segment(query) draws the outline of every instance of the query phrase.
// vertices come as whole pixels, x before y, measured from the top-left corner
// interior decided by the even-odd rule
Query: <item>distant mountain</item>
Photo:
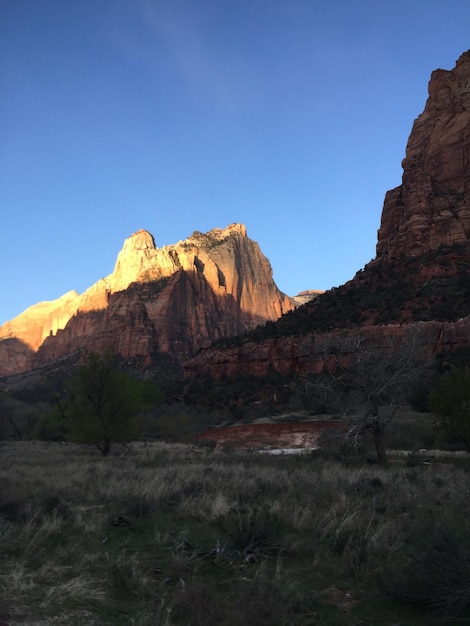
[[[271,266],[256,242],[248,238],[244,225],[232,224],[224,229],[214,229],[207,233],[195,232],[188,238],[173,245],[157,248],[151,234],[144,230],[137,231],[125,241],[112,274],[94,284],[82,294],[72,291],[52,302],[43,302],[32,306],[14,319],[0,327],[0,376],[24,372],[61,358],[81,349],[103,350],[112,345],[124,359],[137,357],[149,363],[155,353],[167,353],[180,361],[192,355],[202,346],[218,338],[242,333],[268,321],[273,321],[297,306],[295,301],[279,291],[273,280]]]
[[[218,377],[225,375],[283,373],[318,371],[322,367],[321,348],[328,336],[353,332],[360,328],[367,332],[371,346],[379,349],[399,340],[410,325],[416,324],[425,350],[431,355],[437,352],[470,348],[470,49],[458,59],[454,69],[433,71],[429,84],[429,95],[423,113],[415,120],[407,145],[402,184],[386,194],[378,237],[376,258],[345,285],[327,292],[275,322],[249,332],[242,340],[225,341],[223,346],[212,346],[185,364],[187,376],[205,373]]]

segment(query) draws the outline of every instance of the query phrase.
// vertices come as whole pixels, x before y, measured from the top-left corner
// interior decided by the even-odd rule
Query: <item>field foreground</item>
[[[151,443],[114,448],[107,459],[88,447],[32,442],[1,443],[0,452],[0,621],[12,626],[73,625],[194,625],[261,626],[306,625],[391,626],[420,624],[465,623],[470,617],[470,478],[467,458],[422,464],[408,461],[382,468],[365,464],[363,459],[351,454],[333,455],[318,451],[308,455],[275,457],[242,451],[220,450],[177,444]]]

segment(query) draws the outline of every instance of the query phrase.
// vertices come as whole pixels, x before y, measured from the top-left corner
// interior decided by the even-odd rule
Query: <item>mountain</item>
[[[450,71],[439,69],[432,73],[428,88],[429,96],[423,112],[415,121],[406,148],[406,156],[402,163],[403,171],[402,184],[386,194],[378,236],[377,257],[391,260],[421,256],[428,252],[457,244],[468,245],[470,234],[470,51],[466,51],[457,61],[454,69]]]
[[[251,331],[242,339],[222,342],[205,350],[185,364],[186,376],[208,373],[215,377],[233,376],[244,373],[260,376],[272,372],[285,373],[317,371],[322,367],[322,345],[339,334],[360,332],[367,336],[371,347],[378,350],[399,340],[411,325],[418,330],[423,349],[430,355],[443,351],[470,349],[470,50],[458,59],[453,70],[436,70],[431,75],[428,98],[423,113],[414,121],[403,162],[402,185],[386,193],[379,232],[375,258],[349,282],[324,294],[284,316],[277,322]]]
[[[242,333],[268,321],[273,321],[294,308],[296,303],[278,289],[273,280],[271,266],[257,244],[248,237],[245,226],[231,223],[226,229],[214,229],[207,233],[195,232],[187,239],[176,244],[157,248],[152,234],[141,229],[128,238],[119,254],[112,274],[100,280],[80,295],[72,290],[56,301],[36,304],[0,328],[0,377],[27,371],[68,355],[79,349],[103,350],[112,345],[125,360],[138,357],[147,361],[157,352],[167,353],[181,361],[194,354],[199,347],[221,337]]]
[[[418,329],[422,347],[430,355],[443,351],[470,350],[470,50],[460,56],[453,69],[432,72],[425,109],[413,124],[403,163],[402,185],[386,193],[379,231],[375,258],[343,286],[322,294],[306,294],[296,301],[282,294],[274,284],[270,264],[239,223],[204,234],[197,232],[178,244],[157,248],[150,232],[139,231],[126,240],[112,274],[96,283],[81,295],[71,291],[56,302],[35,305],[0,329],[0,376],[21,372],[61,359],[83,348],[101,350],[113,344],[124,359],[138,357],[150,365],[155,354],[166,353],[185,363],[186,376],[192,377],[207,373],[215,377],[317,371],[322,367],[322,345],[331,338],[361,330],[373,348],[379,350],[399,340],[412,325]],[[296,308],[303,298],[310,301]]]

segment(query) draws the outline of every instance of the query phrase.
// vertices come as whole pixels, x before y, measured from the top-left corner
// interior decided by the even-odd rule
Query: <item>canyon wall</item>
[[[428,87],[429,95],[424,110],[414,123],[407,145],[403,166],[402,185],[386,193],[377,245],[377,258],[391,260],[403,257],[419,256],[429,251],[456,244],[468,245],[470,237],[470,51],[466,51],[458,60],[454,69],[433,71]]]
[[[223,376],[235,377],[242,373],[262,377],[273,371],[284,375],[297,374],[321,373],[330,348],[335,349],[355,337],[363,337],[363,348],[370,352],[390,351],[399,346],[407,336],[415,336],[417,353],[430,360],[438,353],[456,350],[470,345],[470,317],[455,322],[419,322],[412,324],[397,324],[366,326],[355,329],[337,329],[330,332],[312,333],[301,337],[295,336],[272,338],[261,342],[245,341],[240,345],[221,350],[213,347],[203,350],[195,357],[186,361],[184,365],[186,376],[192,377],[204,373],[216,378]]]

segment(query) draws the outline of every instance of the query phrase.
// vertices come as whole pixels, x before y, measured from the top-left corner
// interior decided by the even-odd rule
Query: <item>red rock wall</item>
[[[470,50],[461,56],[452,70],[437,70],[433,72],[429,84],[429,95],[424,111],[415,121],[408,141],[403,167],[402,185],[386,194],[378,236],[377,256],[393,260],[398,258],[422,255],[429,251],[456,244],[468,244],[470,240]]]
[[[271,370],[285,375],[297,372],[305,374],[322,372],[325,361],[325,346],[337,343],[339,338],[355,337],[359,333],[366,338],[368,349],[377,351],[390,349],[401,342],[405,334],[415,331],[423,354],[431,357],[437,353],[453,350],[470,345],[470,316],[455,323],[433,322],[422,322],[404,325],[370,326],[353,330],[333,331],[329,333],[314,333],[301,337],[288,337],[267,340],[259,343],[247,342],[238,347],[221,350],[210,348],[203,350],[195,357],[185,363],[186,376],[195,376],[206,373],[218,378],[224,376],[235,377],[242,373],[265,377]]]

